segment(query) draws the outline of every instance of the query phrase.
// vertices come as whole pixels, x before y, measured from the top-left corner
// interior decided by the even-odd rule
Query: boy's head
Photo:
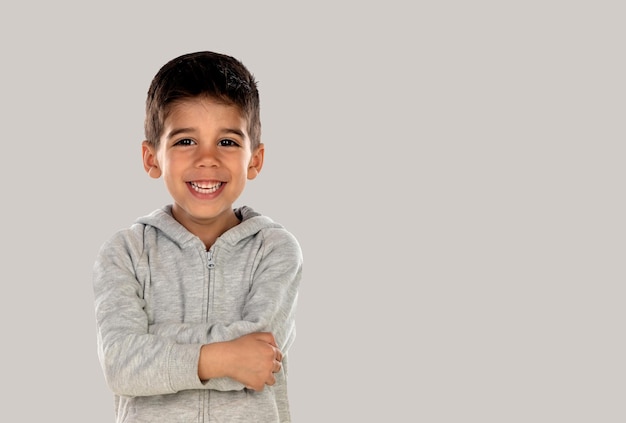
[[[157,149],[159,145],[159,141],[163,131],[163,125],[171,109],[171,105],[179,101],[195,97],[207,96],[213,99],[238,108],[247,122],[252,152],[260,145],[261,132],[259,95],[255,78],[240,61],[230,56],[208,51],[203,51],[182,55],[168,62],[160,69],[153,79],[148,91],[146,106],[145,133],[146,140]]]

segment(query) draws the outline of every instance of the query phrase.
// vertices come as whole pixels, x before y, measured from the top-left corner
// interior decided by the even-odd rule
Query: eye
[[[185,138],[176,142],[174,145],[178,145],[185,146],[194,145],[195,143],[196,142],[191,139],[187,138]]]
[[[235,141],[231,139],[223,139],[219,141],[218,145],[223,146],[231,147],[239,146],[239,144]]]

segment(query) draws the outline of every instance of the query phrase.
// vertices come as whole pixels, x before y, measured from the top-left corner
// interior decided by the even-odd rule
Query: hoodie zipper
[[[215,268],[215,263],[213,260],[213,250],[207,250],[206,253],[207,262],[206,265],[209,270],[208,273],[208,296],[206,306],[206,313],[205,318],[208,322],[208,317],[210,306],[210,298],[212,294],[211,277],[211,270]],[[203,413],[203,417],[206,418],[206,421],[209,421],[209,413],[211,393],[207,390],[204,390]]]
[[[207,250],[209,251],[206,251],[207,257],[207,268],[211,269],[215,267],[215,264],[213,260],[213,253],[211,250]]]

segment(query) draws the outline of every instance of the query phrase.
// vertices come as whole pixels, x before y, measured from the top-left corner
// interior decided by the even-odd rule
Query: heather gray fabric
[[[201,240],[189,232],[173,218],[170,205],[139,219],[129,228],[118,232],[102,246],[94,266],[94,289],[99,355],[105,378],[115,397],[117,422],[290,422],[287,388],[288,351],[295,338],[295,313],[302,268],[302,254],[297,240],[285,228],[245,206],[235,210],[242,223],[222,234],[208,252]],[[276,376],[276,384],[258,393],[229,378],[212,379],[204,383],[198,379],[197,370],[200,348],[203,344],[228,340],[256,331],[271,331],[284,355],[283,368]]]

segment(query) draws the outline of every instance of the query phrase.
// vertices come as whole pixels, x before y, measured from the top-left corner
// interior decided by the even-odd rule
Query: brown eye
[[[235,141],[231,139],[223,139],[219,141],[219,145],[222,146],[238,146],[239,144]]]
[[[179,145],[186,146],[195,144],[195,142],[193,140],[189,139],[182,139],[178,141],[173,145]]]

